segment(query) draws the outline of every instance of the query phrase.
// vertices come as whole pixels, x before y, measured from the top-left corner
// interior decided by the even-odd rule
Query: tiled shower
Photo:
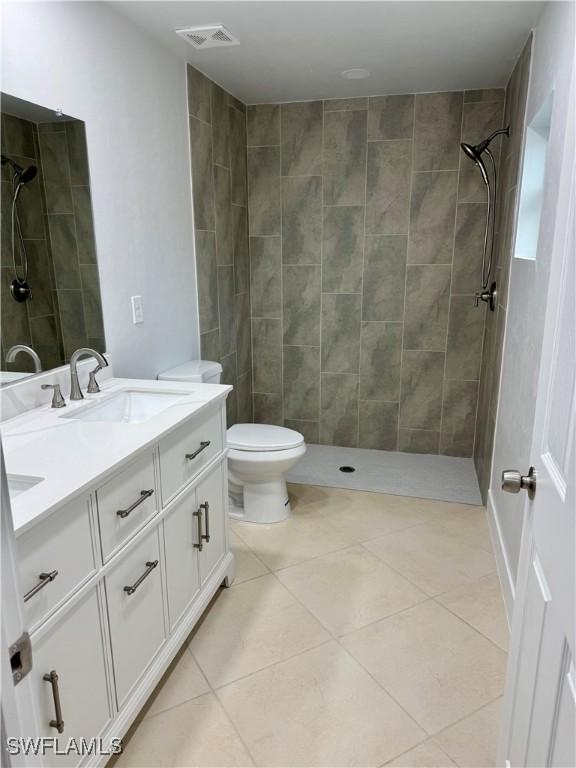
[[[486,191],[477,168],[460,151],[460,141],[476,143],[504,124],[505,90],[497,89],[244,106],[190,66],[188,72],[194,208],[196,221],[202,355],[223,361],[225,380],[237,387],[229,412],[230,421],[254,420],[297,428],[312,443],[472,457],[482,428],[477,422],[487,308],[474,306],[474,291],[478,288],[486,211]],[[499,159],[501,138],[492,144]]]

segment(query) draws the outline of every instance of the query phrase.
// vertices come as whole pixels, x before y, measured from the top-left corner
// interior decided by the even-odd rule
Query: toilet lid
[[[296,431],[284,427],[262,424],[243,423],[231,426],[227,431],[227,443],[230,448],[247,451],[266,451],[285,450],[297,447],[305,443],[302,435]]]

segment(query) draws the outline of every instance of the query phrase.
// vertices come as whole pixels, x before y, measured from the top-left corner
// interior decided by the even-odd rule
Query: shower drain
[[[355,467],[346,465],[339,467],[340,471],[344,473],[352,473],[356,471]]]

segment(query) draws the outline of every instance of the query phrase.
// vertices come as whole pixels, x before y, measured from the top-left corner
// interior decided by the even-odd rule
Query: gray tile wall
[[[459,141],[477,141],[503,122],[504,94],[503,90],[390,96],[299,103],[256,105],[247,107],[248,201],[251,267],[251,314],[254,421],[288,425],[303,432],[308,442],[465,456],[473,453],[484,327],[485,307],[473,307],[473,294],[478,282],[486,200],[478,171],[460,153]]]
[[[223,382],[233,385],[234,389],[227,401],[227,424],[252,421],[252,362],[250,320],[250,271],[248,237],[246,158],[246,107],[193,67],[187,66],[188,105],[191,151],[191,165],[200,329],[202,358],[221,362],[223,367]],[[259,292],[261,304],[267,305],[269,264],[274,258],[273,248],[267,247],[254,257],[261,288]],[[273,381],[281,369],[281,345],[277,345],[276,365],[261,373],[265,380]],[[273,325],[263,326],[258,348],[265,348],[273,342],[275,329]],[[266,200],[262,200],[262,227],[266,228]],[[279,194],[270,188],[270,195]],[[279,297],[280,283],[276,287]]]
[[[501,165],[499,179],[496,212],[495,265],[495,277],[498,287],[498,305],[496,311],[487,315],[483,341],[482,366],[480,382],[476,440],[474,451],[474,458],[482,495],[485,502],[489,486],[499,388],[504,331],[506,321],[508,282],[514,238],[520,177],[520,167],[532,42],[529,38],[516,65],[507,87],[504,117],[504,125],[510,125],[510,139],[502,139]],[[463,282],[467,281],[466,271],[462,266],[459,277]],[[471,226],[462,221],[462,228]]]

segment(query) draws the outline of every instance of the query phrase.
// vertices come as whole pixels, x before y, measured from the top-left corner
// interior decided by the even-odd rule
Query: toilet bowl
[[[227,430],[230,515],[235,518],[246,522],[259,523],[275,523],[286,519],[290,513],[290,507],[284,474],[305,455],[306,447],[303,436],[296,431],[282,427],[263,424],[235,424]]]

